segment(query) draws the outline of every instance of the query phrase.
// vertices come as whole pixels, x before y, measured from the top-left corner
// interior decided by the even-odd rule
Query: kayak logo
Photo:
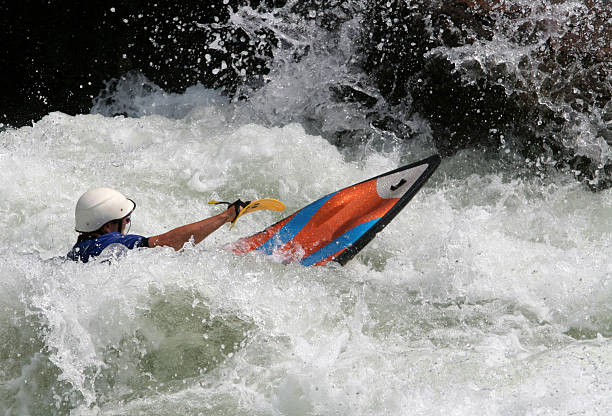
[[[401,198],[415,183],[428,168],[428,164],[421,164],[408,169],[384,176],[380,177],[376,179],[376,189],[379,197],[385,199],[392,199]]]
[[[391,191],[395,191],[400,187],[406,183],[406,180],[402,178],[399,183],[390,187]]]

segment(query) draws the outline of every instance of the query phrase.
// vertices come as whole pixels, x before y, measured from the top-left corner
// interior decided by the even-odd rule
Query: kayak
[[[320,266],[332,261],[344,265],[365,247],[409,202],[435,171],[440,163],[440,156],[434,155],[420,161],[396,169],[339,190],[322,197],[260,232],[232,243],[228,248],[236,254],[241,255],[254,251],[280,259],[284,263],[298,262],[305,266]]]

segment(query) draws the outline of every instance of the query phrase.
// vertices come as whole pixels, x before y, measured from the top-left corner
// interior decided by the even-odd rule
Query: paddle
[[[238,219],[244,214],[260,210],[284,211],[285,207],[285,204],[278,200],[269,198],[265,198],[253,201],[252,201],[245,207],[239,212],[235,219],[231,222],[230,229],[231,230],[235,224]],[[220,204],[230,205],[233,203],[222,201],[218,201],[212,200],[207,203],[215,205]]]

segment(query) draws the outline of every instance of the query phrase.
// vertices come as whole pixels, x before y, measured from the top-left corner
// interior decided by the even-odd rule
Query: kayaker
[[[192,240],[196,245],[226,223],[234,220],[240,211],[249,203],[238,200],[230,205],[227,210],[219,214],[203,220],[176,228],[159,235],[148,237],[132,234],[127,234],[131,225],[131,215],[136,206],[135,202],[113,189],[104,187],[89,190],[80,197],[77,203],[75,211],[75,229],[79,234],[77,242],[67,256],[69,259],[86,263],[92,258],[107,253],[111,254],[140,247],[147,247],[168,246],[178,250],[182,248],[186,242]]]

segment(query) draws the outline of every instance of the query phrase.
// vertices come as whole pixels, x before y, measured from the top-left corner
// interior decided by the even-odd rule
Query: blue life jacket
[[[118,232],[111,232],[93,239],[77,242],[67,256],[71,260],[87,263],[91,258],[99,256],[105,249],[115,247],[119,249],[118,253],[123,250],[132,249],[139,247],[148,247],[148,238],[137,235],[124,235]]]

